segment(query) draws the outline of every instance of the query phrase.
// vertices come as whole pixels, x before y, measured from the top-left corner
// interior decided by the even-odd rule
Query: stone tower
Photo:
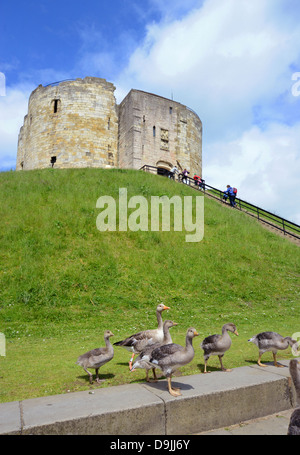
[[[44,87],[40,85],[30,96],[27,115],[24,119],[24,124],[19,133],[18,149],[16,169],[37,169],[51,167],[59,168],[96,167],[117,167],[118,133],[118,123],[117,108],[114,95],[115,86],[103,79],[87,77],[83,79],[78,79]]]
[[[29,98],[28,113],[24,119],[24,124],[20,130],[19,137],[16,170],[37,169],[50,167],[59,168],[79,168],[88,167],[109,168],[113,167],[138,169],[145,164],[158,167],[161,174],[167,171],[175,164],[187,169],[192,173],[202,174],[202,124],[197,114],[182,104],[156,95],[137,90],[131,90],[121,103],[117,106],[114,94],[115,86],[104,79],[89,77],[52,84],[45,87],[41,85],[34,90]]]
[[[145,164],[156,166],[167,170],[177,163],[191,172],[201,173],[202,165],[202,123],[198,116],[187,107],[177,102],[152,94],[132,89],[119,106],[119,167],[124,168],[133,168],[138,169]]]

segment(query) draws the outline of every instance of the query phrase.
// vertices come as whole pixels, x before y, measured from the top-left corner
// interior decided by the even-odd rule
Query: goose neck
[[[157,310],[156,312],[158,325],[158,328],[161,329],[163,328],[163,321],[162,317],[161,312]]]

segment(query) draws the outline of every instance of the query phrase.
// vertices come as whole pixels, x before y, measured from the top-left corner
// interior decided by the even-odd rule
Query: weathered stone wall
[[[138,169],[145,164],[156,166],[160,164],[169,167],[179,162],[183,168],[187,168],[192,173],[201,173],[202,165],[202,123],[198,116],[184,105],[156,95],[132,89],[119,106],[119,166]]]
[[[55,168],[80,167],[117,167],[118,137],[118,120],[116,103],[114,95],[115,86],[103,79],[86,77],[88,78],[64,82],[57,85],[44,87],[40,85],[31,95],[29,100],[28,113],[24,120],[24,124],[20,131],[16,169],[33,169],[51,167],[53,163]]]
[[[192,173],[202,174],[202,124],[198,116],[184,105],[156,95],[132,89],[118,107],[114,95],[115,86],[103,79],[87,77],[84,79],[78,79],[44,87],[40,85],[30,96],[27,114],[24,119],[24,126],[20,129],[16,169],[35,169],[51,167],[59,168],[94,167],[114,167],[139,169],[144,164],[169,168],[178,162]]]

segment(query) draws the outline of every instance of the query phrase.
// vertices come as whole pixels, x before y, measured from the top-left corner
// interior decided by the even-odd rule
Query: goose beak
[[[170,308],[171,307],[165,306],[164,305],[164,310],[169,310]]]
[[[176,326],[179,324],[175,322],[174,323],[173,321],[173,325]]]
[[[196,330],[194,333],[194,336],[199,336],[199,334]]]
[[[238,336],[239,335],[236,329],[234,332],[234,334]]]

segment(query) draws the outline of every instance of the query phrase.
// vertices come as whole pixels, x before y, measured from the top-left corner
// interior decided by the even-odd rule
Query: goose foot
[[[171,378],[167,378],[168,386],[168,390],[171,395],[175,397],[180,396],[182,395],[180,391],[180,389],[176,388],[172,388],[171,382]]]
[[[182,395],[180,391],[175,391],[174,389],[170,389],[169,392],[172,396],[177,397]]]
[[[178,392],[180,391],[180,388],[178,387],[172,387],[172,390]]]
[[[262,367],[267,367],[267,365],[265,364],[260,363],[262,362],[258,362],[258,365]]]

